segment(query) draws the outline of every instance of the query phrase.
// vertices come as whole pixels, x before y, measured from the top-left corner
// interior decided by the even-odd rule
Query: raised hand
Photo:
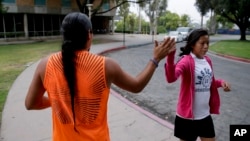
[[[164,58],[170,53],[175,50],[176,50],[176,46],[174,38],[171,38],[169,37],[165,39],[164,40],[162,43],[157,43],[159,42],[155,40],[154,54],[153,55],[155,56],[153,56],[155,60],[159,62],[161,60]]]

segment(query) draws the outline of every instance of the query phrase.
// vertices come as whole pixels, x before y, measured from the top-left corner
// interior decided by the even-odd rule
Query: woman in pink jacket
[[[179,138],[183,141],[195,141],[199,136],[202,141],[215,141],[215,132],[213,123],[212,118],[210,114],[219,114],[220,101],[219,94],[217,88],[222,87],[226,91],[230,91],[230,85],[226,82],[222,80],[215,79],[213,71],[212,63],[210,59],[206,54],[208,50],[209,46],[209,36],[207,31],[203,29],[195,29],[189,36],[187,41],[186,46],[181,48],[181,52],[180,54],[181,58],[176,64],[174,63],[175,51],[170,54],[167,58],[165,68],[166,81],[170,83],[175,82],[181,75],[181,85],[179,97],[175,122],[175,136]]]

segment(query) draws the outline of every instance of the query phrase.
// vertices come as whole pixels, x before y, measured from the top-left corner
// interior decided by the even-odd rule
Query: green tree
[[[150,26],[149,22],[148,22],[143,19],[142,19],[141,23],[142,33],[145,34],[150,34]]]
[[[203,18],[207,13],[209,11],[210,5],[207,0],[196,0],[195,5],[201,16],[201,27],[203,27]]]
[[[218,3],[218,0],[210,0],[208,1],[210,12],[210,19],[208,23],[208,27],[211,34],[215,34],[218,26],[217,25],[217,19],[216,21],[217,14],[215,13],[215,9]]]
[[[240,40],[246,40],[246,30],[249,26],[250,28],[250,11],[249,13],[250,5],[250,0],[218,0],[218,3],[215,9],[216,13],[224,17],[229,21],[237,25],[239,28],[241,32],[241,35]]]
[[[183,14],[182,16],[181,14],[180,21],[180,26],[186,27],[190,25],[191,21],[191,19],[187,14]]]
[[[126,20],[125,21],[125,31],[128,32],[128,31],[131,32],[138,31],[138,27],[136,26],[138,23],[138,16],[134,13],[129,13]],[[118,20],[115,24],[116,28],[116,31],[123,31],[124,26],[123,22],[124,24],[124,19],[123,19],[119,21]],[[143,32],[145,33],[146,28],[148,27],[148,23],[143,19],[141,20],[142,24],[142,30],[144,30]]]
[[[2,0],[0,0],[0,13],[4,13],[3,12]]]
[[[150,22],[150,33],[153,34],[157,33],[157,28],[158,18],[166,11],[167,7],[167,0],[145,0],[142,5],[143,7],[143,9],[148,17]]]
[[[219,22],[217,23],[221,25],[221,28],[228,29],[232,29],[234,27],[234,23],[231,22],[226,19],[226,18],[219,15],[217,15],[216,18],[216,20]]]
[[[129,7],[129,3],[136,3],[140,4],[150,0],[136,0],[138,1],[132,0],[76,0],[77,5],[79,9],[82,13],[84,13],[88,15],[89,12],[87,4],[90,4],[95,3],[95,7],[92,7],[91,11],[92,15],[92,17],[96,15],[97,14],[102,14],[113,10],[118,8],[119,7],[123,7],[123,8],[120,9],[124,9],[124,7],[125,7]],[[116,3],[116,6],[113,7],[104,11],[99,11],[103,4],[111,2]]]
[[[168,31],[172,30],[176,30],[177,27],[181,26],[181,20],[178,14],[176,13],[172,13],[169,11],[165,12],[159,19],[159,25],[162,25],[166,28],[164,29]]]
[[[115,24],[115,30],[118,31],[122,31],[123,27],[123,22],[119,21],[116,21]]]
[[[158,25],[157,28],[158,33],[166,33],[166,28],[164,26],[160,25]]]
[[[137,18],[136,14],[132,13],[131,12],[128,16],[127,20],[128,24],[128,27],[129,31],[134,32],[135,31],[135,27],[136,19]]]
[[[126,18],[127,17],[129,13],[129,9],[130,5],[127,1],[126,3],[123,3],[123,4],[119,6],[118,13],[119,15]],[[122,0],[120,0],[120,1],[121,1]]]
[[[137,0],[137,2],[139,5],[139,10],[138,23],[138,30],[140,34],[142,31],[142,22],[141,11],[143,8],[143,6],[144,8],[146,3],[145,2],[141,2],[141,0]]]
[[[0,0],[0,13],[4,13],[8,10],[7,9],[3,7],[2,2],[2,0]]]

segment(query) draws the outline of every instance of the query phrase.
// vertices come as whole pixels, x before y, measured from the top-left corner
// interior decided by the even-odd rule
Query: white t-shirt
[[[210,100],[210,88],[212,80],[212,74],[213,76],[212,70],[209,64],[206,60],[205,58],[201,59],[196,57],[192,52],[191,55],[194,59],[195,63],[195,92],[194,96],[193,109],[194,119],[202,119],[210,115],[209,98]]]

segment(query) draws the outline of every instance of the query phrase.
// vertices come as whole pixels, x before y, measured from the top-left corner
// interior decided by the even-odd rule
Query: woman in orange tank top
[[[160,61],[164,58],[171,52],[175,50],[175,43],[173,39],[168,38],[159,44],[156,40],[152,58],[143,70],[135,78],[123,71],[119,65],[113,59],[93,54],[89,52],[93,38],[91,22],[86,15],[78,12],[68,13],[63,21],[61,29],[63,37],[63,41],[61,51],[42,59],[38,65],[29,88],[25,101],[25,105],[28,110],[39,110],[51,107],[52,111],[53,131],[53,141],[83,140],[96,141],[110,141],[107,119],[107,104],[110,87],[112,83],[123,89],[131,92],[138,93],[145,87],[151,78]],[[47,91],[48,96],[44,95]]]

